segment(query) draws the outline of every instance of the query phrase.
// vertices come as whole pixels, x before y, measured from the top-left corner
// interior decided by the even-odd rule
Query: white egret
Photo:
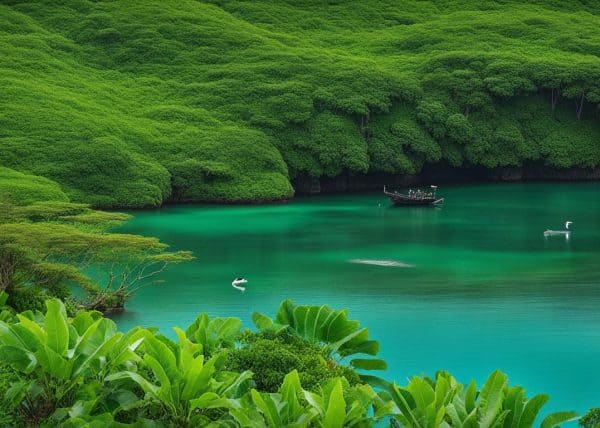
[[[247,289],[242,285],[245,284],[249,281],[241,277],[238,277],[233,280],[231,284],[233,288],[235,288],[243,292]]]

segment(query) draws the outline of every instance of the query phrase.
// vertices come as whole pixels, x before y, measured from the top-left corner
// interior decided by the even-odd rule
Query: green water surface
[[[386,375],[401,383],[414,374],[432,375],[439,369],[448,369],[463,382],[474,378],[481,383],[493,369],[500,368],[509,375],[511,383],[524,385],[530,394],[548,392],[552,397],[545,410],[576,410],[582,413],[592,406],[600,406],[600,183],[554,184],[489,184],[440,187],[439,194],[447,199],[443,208],[392,207],[380,193],[299,198],[288,204],[261,206],[218,206],[202,205],[172,206],[157,210],[133,212],[135,217],[121,231],[158,237],[176,250],[193,250],[197,260],[174,268],[163,276],[167,283],[143,289],[128,303],[127,312],[116,320],[123,329],[138,324],[157,327],[172,336],[171,326],[187,326],[199,312],[242,318],[249,327],[254,310],[274,314],[281,300],[289,297],[298,303],[327,304],[337,308],[348,307],[351,317],[359,320],[381,344],[381,355],[390,365]],[[566,220],[573,221],[571,236],[543,237],[545,228],[562,229]],[[231,287],[231,280],[239,275],[249,279],[247,292],[241,293]]]

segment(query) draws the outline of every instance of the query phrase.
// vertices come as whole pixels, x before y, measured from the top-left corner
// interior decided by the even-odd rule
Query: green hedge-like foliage
[[[27,205],[43,201],[68,201],[68,198],[57,183],[45,178],[37,176],[21,173],[8,168],[0,167],[0,202],[18,206]]]
[[[600,102],[599,9],[597,2],[540,0],[528,4],[514,0],[482,3],[474,0],[282,2],[238,0],[105,2],[70,0],[57,7],[54,1],[8,1],[0,6],[0,164],[25,173],[49,178],[59,183],[71,200],[101,206],[147,206],[169,201],[238,201],[283,199],[294,194],[289,181],[299,175],[324,176],[369,172],[418,173],[425,163],[493,167],[521,165],[528,162],[559,168],[597,166],[600,162],[598,106]]]

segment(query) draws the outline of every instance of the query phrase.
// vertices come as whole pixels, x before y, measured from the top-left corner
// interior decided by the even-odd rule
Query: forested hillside
[[[8,0],[0,4],[0,166],[55,181],[43,181],[49,192],[62,192],[71,200],[105,207],[158,205],[166,200],[270,200],[292,196],[291,179],[305,175],[316,177],[358,173],[417,174],[426,162],[435,165],[501,167],[534,163],[555,168],[594,167],[600,164],[600,2],[593,0],[479,1],[475,0],[247,1],[97,1],[79,0],[22,2]]]

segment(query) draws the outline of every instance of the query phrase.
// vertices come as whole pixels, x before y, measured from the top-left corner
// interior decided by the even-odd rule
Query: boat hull
[[[434,206],[443,203],[444,199],[442,198],[437,199],[435,198],[415,198],[400,194],[388,194],[389,199],[394,205],[401,206]]]
[[[565,236],[569,236],[571,231],[559,231],[551,230],[547,230],[543,232],[544,236],[558,236],[560,235]]]

